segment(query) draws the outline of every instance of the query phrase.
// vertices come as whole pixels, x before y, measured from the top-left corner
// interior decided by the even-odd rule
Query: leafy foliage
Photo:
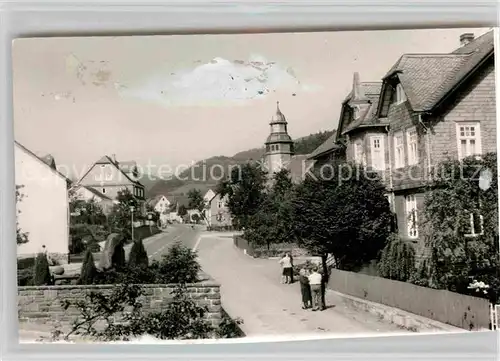
[[[188,193],[189,204],[188,207],[190,209],[194,209],[198,211],[203,219],[206,221],[206,219],[205,212],[207,208],[207,205],[202,194],[200,190],[196,189],[191,189]],[[198,222],[199,218],[200,217],[197,214],[193,215],[193,221]]]
[[[178,209],[178,212],[177,212],[180,217],[182,217],[186,216],[188,212],[186,207],[184,205],[180,205]]]
[[[406,282],[410,280],[415,274],[415,252],[414,247],[410,244],[401,240],[396,234],[392,234],[389,238],[389,240],[382,252],[381,258],[378,264],[379,275],[385,278]]]
[[[97,269],[95,265],[95,261],[92,253],[90,249],[88,249],[85,254],[81,269],[80,276],[78,282],[80,284],[93,284],[97,276]]]
[[[37,256],[35,261],[33,277],[33,286],[51,285],[53,283],[49,268],[49,263],[46,254],[41,251]]]
[[[22,231],[20,227],[19,228],[19,223],[17,219],[16,221],[16,241],[17,245],[26,243],[29,241],[28,237],[28,233]],[[20,203],[25,195],[20,191],[24,186],[22,185],[16,185],[16,203]],[[21,212],[18,208],[17,210],[17,214],[18,216]]]
[[[430,250],[430,257],[428,263],[427,286],[446,289],[462,293],[469,293],[468,286],[472,279],[480,280],[492,286],[489,297],[497,297],[499,284],[498,215],[498,188],[497,157],[496,153],[489,153],[478,159],[471,157],[462,161],[448,160],[439,165],[434,174],[433,182],[424,202],[424,215],[422,225],[427,231],[426,245]]]
[[[139,215],[139,202],[135,196],[128,189],[124,189],[126,190],[119,191],[116,200],[119,202],[113,206],[110,213],[108,217],[108,221],[112,232],[121,233],[126,239],[131,239],[132,235],[131,233],[132,223],[132,214],[131,207],[134,207],[134,214]]]
[[[288,170],[284,169],[274,174],[273,184],[269,191],[265,195],[261,204],[257,212],[249,217],[247,227],[245,231],[244,237],[254,245],[266,245],[269,250],[271,243],[286,243],[294,240],[294,234],[292,214],[293,187]]]
[[[128,265],[130,267],[145,267],[147,268],[149,264],[149,259],[142,240],[137,240],[139,241],[134,241],[134,242],[131,248],[129,256]]]
[[[293,217],[296,237],[303,245],[313,253],[324,256],[329,253],[335,255],[337,267],[346,270],[354,270],[366,263],[378,257],[380,252],[385,246],[389,232],[392,218],[384,187],[378,176],[354,165],[342,168],[343,173],[349,171],[349,174],[342,174],[329,180],[325,180],[321,178],[308,177],[297,187],[293,201]]]
[[[237,228],[247,228],[250,223],[250,217],[256,214],[264,201],[264,195],[266,178],[266,174],[257,164],[249,162],[238,168],[233,168],[231,173],[228,178],[218,184],[216,192],[223,198],[227,195],[228,199],[227,205],[233,218],[233,225]]]
[[[162,283],[192,283],[197,281],[199,272],[200,272],[201,268],[197,260],[197,253],[189,248],[180,243],[176,243],[171,246],[167,254],[163,256],[161,262],[153,262],[151,267],[156,273],[160,275]]]

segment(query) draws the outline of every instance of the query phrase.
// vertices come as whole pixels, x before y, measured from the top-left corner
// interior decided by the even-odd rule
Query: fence
[[[490,304],[488,300],[456,293],[444,290],[438,290],[418,286],[408,283],[390,280],[383,278],[333,269],[327,287],[341,293],[403,310],[418,315],[444,323],[468,330],[490,329]]]
[[[249,242],[242,237],[238,235],[234,235],[236,236],[233,236],[233,242],[236,247],[241,249],[247,254],[253,257],[254,255],[254,251],[253,247],[249,244]]]
[[[498,330],[499,328],[499,316],[500,306],[499,304],[493,305],[495,304],[490,304],[490,316],[491,320],[490,321],[492,330]]]

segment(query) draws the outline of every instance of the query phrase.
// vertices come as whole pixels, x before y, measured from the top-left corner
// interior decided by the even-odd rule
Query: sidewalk
[[[382,322],[376,317],[365,312],[360,312],[346,306],[342,300],[333,292],[327,292],[327,310],[320,312],[315,312],[302,309],[300,287],[299,282],[289,285],[280,284],[280,268],[277,260],[261,259],[253,259],[235,248],[231,238],[223,238],[205,234],[198,246],[198,253],[202,269],[221,284],[222,304],[227,313],[234,318],[241,317],[244,322],[241,328],[249,336],[294,334],[329,333],[356,333],[360,334],[380,332],[403,332],[396,326]]]

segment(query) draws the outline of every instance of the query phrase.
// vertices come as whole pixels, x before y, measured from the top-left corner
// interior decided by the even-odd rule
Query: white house
[[[96,201],[101,207],[103,211],[103,213],[107,215],[111,211],[112,207],[117,201],[112,199],[94,188],[81,185],[78,185],[74,187],[73,186],[72,190],[77,198],[83,200],[87,201],[92,200]]]
[[[165,224],[169,219],[170,214],[171,202],[163,195],[158,195],[151,199],[147,202],[149,206],[153,208],[155,211],[159,213],[160,223]]]
[[[17,202],[18,217],[18,226],[22,232],[27,234],[28,242],[17,246],[18,257],[32,256],[45,249],[48,254],[63,261],[67,259],[67,255],[69,251],[69,211],[68,188],[68,179],[56,170],[54,162],[48,163],[20,144],[15,141],[15,177],[16,185],[21,187],[19,191],[23,198]]]

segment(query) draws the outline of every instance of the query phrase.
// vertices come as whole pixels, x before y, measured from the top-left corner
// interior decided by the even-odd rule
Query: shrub
[[[52,284],[52,278],[50,273],[48,260],[46,254],[42,252],[37,255],[35,262],[33,276],[33,285],[38,286],[44,285],[48,285]]]
[[[222,319],[217,330],[216,329],[216,334],[218,338],[237,338],[244,337],[245,335],[239,326],[239,325],[243,324],[243,320],[240,318],[232,319],[223,309],[222,314]]]
[[[18,270],[28,269],[29,268],[33,268],[35,264],[35,261],[36,257],[28,257],[26,258],[21,258],[17,260],[17,266]]]
[[[87,284],[93,284],[95,279],[97,275],[97,271],[94,260],[93,255],[90,249],[88,249],[85,254],[80,274],[79,282],[77,283],[86,285]]]
[[[157,275],[157,280],[162,281],[160,283],[195,283],[198,279],[198,275],[201,269],[201,268],[197,260],[197,254],[189,248],[179,243],[177,243],[170,247],[168,254],[164,255],[160,262],[154,262],[151,267]]]
[[[33,272],[34,268],[25,268],[27,269],[18,270],[17,277],[18,282],[18,286],[32,286],[33,284]]]
[[[410,244],[401,240],[395,233],[389,237],[389,241],[383,250],[380,261],[378,265],[379,274],[385,278],[406,282],[415,274],[415,252],[414,247]]]
[[[125,253],[123,246],[123,242],[119,242],[116,246],[113,251],[113,253],[111,259],[111,263],[113,268],[116,269],[122,269],[124,268],[126,264],[126,260]]]
[[[165,308],[158,312],[146,314],[142,311],[142,305],[139,300],[143,293],[142,287],[136,285],[124,283],[115,286],[110,295],[106,295],[99,291],[92,291],[81,300],[63,300],[63,308],[67,309],[72,306],[78,310],[79,314],[73,323],[70,331],[63,338],[68,339],[72,334],[89,337],[94,340],[106,342],[120,340],[128,340],[132,337],[148,334],[154,337],[162,339],[183,339],[208,338],[212,336],[214,330],[204,317],[207,308],[199,306],[187,295],[184,287],[180,286],[173,291],[173,299]],[[53,334],[56,339],[63,334],[61,330],[56,330]],[[104,327],[98,326],[104,323]]]
[[[130,251],[128,264],[130,268],[141,267],[148,267],[149,263],[148,255],[144,247],[142,239],[138,241],[134,241]]]

